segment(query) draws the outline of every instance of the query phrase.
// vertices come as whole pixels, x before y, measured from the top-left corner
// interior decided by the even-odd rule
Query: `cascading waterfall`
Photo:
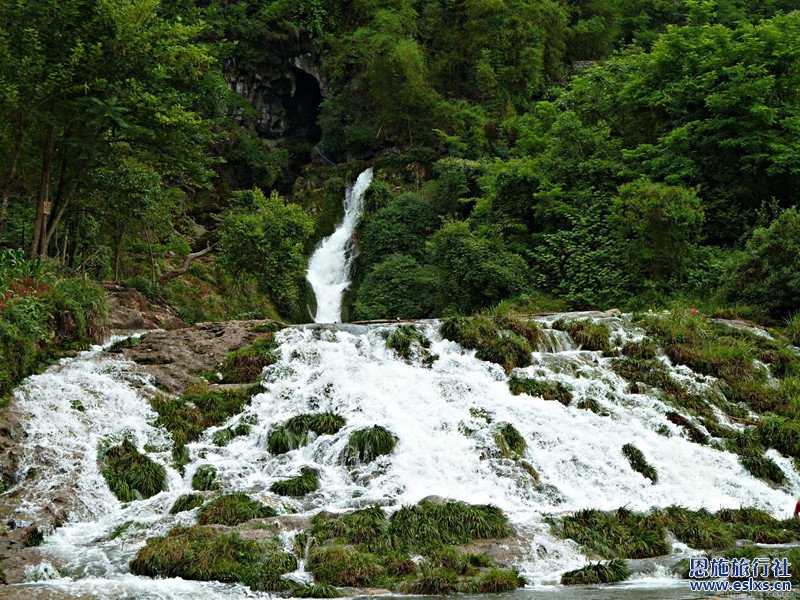
[[[324,239],[309,260],[307,279],[311,285],[316,298],[317,309],[314,321],[318,323],[336,323],[341,321],[342,298],[345,291],[350,286],[353,263],[356,256],[352,238],[362,212],[364,196],[371,183],[373,176],[373,168],[368,168],[360,174],[354,184],[347,189],[344,202],[344,217],[332,235]]]
[[[242,491],[291,513],[312,514],[380,504],[391,509],[433,494],[475,503],[493,503],[505,510],[530,549],[520,568],[532,587],[558,594],[559,573],[586,564],[577,544],[552,538],[543,517],[589,507],[611,510],[622,505],[641,510],[673,504],[715,510],[725,507],[756,506],[782,517],[794,500],[785,492],[747,474],[733,453],[689,442],[664,416],[668,408],[654,395],[631,393],[600,353],[579,350],[552,334],[548,345],[558,350],[534,352],[532,365],[517,372],[563,382],[576,396],[571,406],[510,392],[505,371],[438,335],[438,321],[417,324],[432,342],[430,351],[440,358],[427,365],[417,356],[406,362],[386,346],[386,337],[395,326],[317,325],[290,327],[277,334],[282,358],[265,372],[266,391],[255,396],[244,413],[258,418],[250,433],[220,448],[210,441],[213,433],[229,424],[206,431],[200,441],[190,444],[191,460],[182,476],[171,466],[169,436],[153,424],[154,416],[146,399],[147,384],[129,373],[130,364],[95,349],[27,380],[17,392],[19,409],[27,426],[26,455],[21,471],[33,474],[21,482],[22,513],[45,509],[57,489],[69,489],[81,499],[66,524],[47,536],[42,550],[59,570],[43,565],[30,570],[30,578],[52,589],[115,596],[174,598],[238,598],[259,596],[240,586],[169,579],[153,581],[128,574],[127,564],[148,537],[162,535],[176,524],[192,524],[197,510],[170,516],[169,509],[180,495],[191,492],[191,477],[200,464],[214,464],[224,491]],[[110,436],[119,436],[131,432],[140,448],[167,468],[170,489],[149,499],[122,504],[109,492],[96,465],[97,445]],[[271,429],[291,416],[310,411],[336,411],[348,420],[340,433],[313,438],[308,445],[276,457],[267,452],[265,438]],[[357,468],[347,467],[340,460],[349,434],[356,428],[378,424],[390,428],[399,439],[394,453]],[[513,463],[492,454],[494,424],[511,422],[527,440],[526,459],[542,477],[536,486]],[[269,493],[271,483],[295,474],[306,465],[320,470],[320,490],[296,501]],[[660,473],[656,486],[631,469],[619,448],[634,441]],[[625,316],[604,319],[620,343],[643,336]],[[771,450],[770,455],[790,477],[787,489],[798,489],[800,478],[791,460]],[[664,570],[641,575],[639,586],[671,586]],[[581,399],[595,399],[607,413],[606,417],[576,407]],[[670,367],[674,376],[704,382],[682,367]],[[74,401],[82,402],[83,411],[74,410]],[[547,329],[552,318],[539,320]]]

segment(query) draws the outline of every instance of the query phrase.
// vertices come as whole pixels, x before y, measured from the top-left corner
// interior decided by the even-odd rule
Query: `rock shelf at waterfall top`
[[[800,408],[800,352],[777,332],[685,313],[629,315],[570,314],[533,317],[500,312],[405,324],[274,326],[258,322],[207,324],[166,332],[144,333],[138,340],[95,348],[27,379],[16,391],[12,411],[25,435],[19,438],[13,484],[0,498],[4,526],[0,565],[8,583],[35,582],[44,589],[97,596],[142,594],[144,580],[164,597],[235,597],[274,592],[303,598],[374,592],[425,594],[506,592],[525,585],[538,587],[685,576],[685,558],[699,554],[797,556],[800,526],[789,518],[799,484],[800,428],[794,418]]]

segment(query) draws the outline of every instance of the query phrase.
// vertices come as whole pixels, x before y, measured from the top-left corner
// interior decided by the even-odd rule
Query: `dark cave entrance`
[[[321,130],[318,124],[318,120],[322,95],[319,84],[313,76],[299,69],[292,67],[295,83],[294,95],[286,107],[288,124],[288,128],[293,136],[315,143],[321,139]]]

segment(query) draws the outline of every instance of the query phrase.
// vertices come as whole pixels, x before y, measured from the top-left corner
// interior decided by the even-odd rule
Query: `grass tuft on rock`
[[[226,383],[250,383],[256,381],[262,373],[263,368],[274,364],[280,358],[273,334],[263,339],[257,340],[249,346],[228,353],[224,360],[220,370]]]
[[[316,583],[311,585],[302,585],[293,589],[290,597],[301,598],[337,598],[341,596],[336,587],[328,584],[320,583]]]
[[[588,565],[582,568],[566,572],[561,576],[561,585],[590,585],[614,583],[629,579],[630,574],[626,564],[622,559],[614,559],[607,562],[600,562]]]
[[[652,484],[657,483],[658,479],[657,471],[649,464],[640,450],[631,443],[623,445],[622,450],[622,454],[626,457],[630,464],[632,469],[650,480]]]
[[[133,443],[129,438],[125,438],[121,444],[109,448],[100,454],[99,461],[100,470],[113,494],[122,502],[129,502],[139,499],[149,498],[167,489],[167,481],[165,468],[139,452]]]
[[[398,439],[390,430],[378,425],[371,427],[359,429],[351,433],[344,454],[344,463],[351,466],[361,463],[369,463],[381,456],[391,454],[394,450]]]
[[[423,354],[430,348],[431,343],[429,339],[424,335],[412,324],[401,325],[390,334],[386,342],[387,348],[394,350],[400,357],[406,360],[410,360],[414,347],[419,348]]]
[[[496,427],[494,438],[501,456],[505,458],[522,457],[527,449],[527,444],[524,438],[521,434],[514,426],[509,423],[499,423]]]
[[[310,467],[303,467],[299,476],[276,482],[270,487],[270,491],[279,495],[293,497],[301,497],[312,492],[317,490],[319,486],[319,475],[317,470]]]
[[[481,593],[499,593],[512,591],[526,584],[525,579],[520,575],[516,569],[500,569],[495,567],[483,574],[478,581],[478,591]]]
[[[666,415],[667,420],[680,427],[684,430],[689,440],[695,443],[703,445],[707,445],[709,440],[707,435],[703,432],[687,418],[680,414],[674,411],[669,411]]]
[[[189,392],[179,397],[157,396],[151,400],[151,406],[158,415],[156,425],[163,427],[171,433],[174,445],[173,455],[179,467],[188,463],[188,452],[184,445],[198,440],[207,428],[221,425],[231,417],[242,412],[251,399],[248,390],[230,390],[208,391],[207,388]]]
[[[781,485],[786,482],[787,478],[785,473],[775,461],[768,457],[762,452],[754,451],[741,454],[739,458],[740,462],[745,469],[755,477],[776,485]]]
[[[217,475],[217,469],[212,465],[205,464],[207,465],[202,465],[197,468],[192,478],[192,489],[200,491],[208,491],[220,489],[220,484],[216,481]]]
[[[401,508],[392,515],[389,521],[388,535],[396,543],[407,546],[410,550],[424,551],[447,545],[465,544],[478,539],[491,539],[508,537],[514,533],[503,510],[491,505],[475,505],[454,501],[423,501],[414,506]]]
[[[537,326],[508,316],[494,318],[481,315],[470,317],[452,317],[445,320],[440,329],[442,336],[455,342],[467,349],[474,349],[478,359],[499,364],[509,373],[516,367],[523,367],[531,364],[532,347],[530,339],[538,339],[541,334]]]
[[[170,510],[170,514],[173,515],[183,512],[192,510],[201,506],[205,500],[203,496],[199,494],[184,494],[177,499]]]
[[[363,552],[351,547],[334,545],[318,548],[313,548],[310,552],[306,567],[313,575],[316,582],[341,587],[379,587],[380,582],[385,581],[385,569],[378,555],[367,552]]]
[[[607,353],[611,352],[610,339],[610,330],[607,325],[586,320],[569,320],[559,319],[553,323],[553,328],[559,330],[567,332],[575,343],[582,349]]]
[[[321,413],[307,413],[295,416],[272,429],[267,440],[267,447],[270,453],[278,455],[294,450],[308,443],[308,435],[311,431],[317,435],[333,435],[346,425],[346,420],[343,416],[330,412]]]
[[[369,546],[375,544],[385,536],[388,525],[386,514],[384,510],[377,505],[340,516],[336,516],[329,513],[319,513],[312,518],[311,534],[320,541],[334,540],[347,544],[361,544]]]
[[[447,595],[454,594],[460,590],[459,579],[456,573],[451,570],[439,567],[424,566],[416,579],[407,584],[405,591],[410,594],[425,595]]]
[[[241,539],[237,533],[223,533],[207,526],[175,527],[165,537],[151,538],[130,563],[131,572],[136,575],[155,577],[180,577],[184,579],[204,581],[241,582],[257,590],[272,590],[267,584],[284,573],[289,573],[296,569],[296,560],[289,554],[279,552],[258,541]]]
[[[646,338],[638,341],[626,343],[622,348],[622,354],[629,358],[640,360],[650,360],[656,357],[658,349],[657,344],[651,340]]]
[[[253,519],[274,517],[278,514],[275,509],[251,498],[243,493],[235,493],[221,496],[205,504],[198,513],[198,524],[203,525],[210,525],[214,524],[234,526]]]
[[[566,406],[572,402],[573,396],[571,389],[559,381],[550,381],[517,376],[512,376],[509,380],[509,388],[513,395],[517,395],[526,394],[533,397],[540,397],[545,400],[555,400]]]

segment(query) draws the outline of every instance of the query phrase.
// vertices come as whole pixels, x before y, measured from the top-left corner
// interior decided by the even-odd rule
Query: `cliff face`
[[[255,124],[259,137],[276,144],[288,138],[316,142],[320,140],[321,134],[317,121],[320,105],[327,91],[327,82],[316,58],[301,47],[296,47],[283,56],[273,56],[257,68],[243,68],[233,60],[226,62],[224,69],[225,75],[232,89],[247,99],[256,111]],[[234,115],[238,120],[243,118],[243,110]]]

